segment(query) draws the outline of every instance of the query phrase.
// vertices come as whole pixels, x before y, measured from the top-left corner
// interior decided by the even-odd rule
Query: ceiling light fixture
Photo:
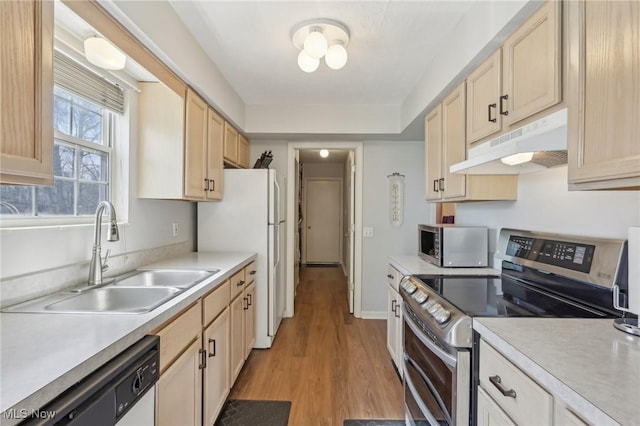
[[[126,61],[126,55],[124,54],[107,40],[101,37],[93,36],[84,40],[84,51],[86,59],[92,64],[107,70],[120,70],[124,69]]]
[[[346,65],[348,58],[348,54],[346,48],[349,42],[349,31],[347,27],[338,21],[327,19],[317,19],[303,22],[294,27],[291,32],[291,36],[293,44],[300,52],[298,55],[298,65],[305,72],[310,73],[315,71],[319,65],[320,59],[324,57],[326,65],[333,70],[338,70],[342,68]]]
[[[323,158],[327,158],[329,154],[329,151],[326,149],[321,149],[320,152],[320,156]]]

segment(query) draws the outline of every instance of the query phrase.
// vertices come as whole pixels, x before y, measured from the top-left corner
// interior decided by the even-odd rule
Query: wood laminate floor
[[[295,316],[282,321],[272,348],[268,350],[253,350],[230,393],[231,399],[287,400],[292,402],[289,426],[312,426],[317,425],[342,426],[344,419],[403,419],[402,385],[393,367],[386,345],[386,321],[357,319],[348,313],[346,289],[346,281],[341,268],[314,267],[301,269],[300,280],[295,301]]]

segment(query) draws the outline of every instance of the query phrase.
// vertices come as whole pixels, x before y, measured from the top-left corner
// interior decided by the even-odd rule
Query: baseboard
[[[361,311],[361,315],[360,318],[365,319],[387,319],[387,312],[385,311]]]

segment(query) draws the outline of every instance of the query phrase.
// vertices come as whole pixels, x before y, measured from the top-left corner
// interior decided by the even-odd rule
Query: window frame
[[[118,126],[123,117],[107,108],[102,107],[102,134],[104,138],[101,144],[90,142],[54,129],[53,144],[59,141],[65,145],[73,145],[77,149],[85,148],[89,150],[107,153],[108,159],[107,200],[114,202],[114,186],[119,181],[114,173],[117,153],[116,146],[121,144],[117,142]],[[74,215],[47,215],[37,214],[36,207],[38,202],[37,185],[26,185],[32,190],[32,212],[36,212],[34,216],[0,214],[0,229],[34,227],[43,227],[59,225],[77,225],[92,224],[94,220],[94,213],[78,215],[78,196],[79,184],[87,181],[82,180],[77,176],[73,178],[54,176],[54,182],[56,179],[74,183]],[[129,113],[125,96],[125,115]],[[83,98],[70,92],[71,97]],[[66,92],[65,88],[53,85]],[[73,162],[77,162],[78,152],[76,158]],[[80,174],[78,169],[75,174]]]

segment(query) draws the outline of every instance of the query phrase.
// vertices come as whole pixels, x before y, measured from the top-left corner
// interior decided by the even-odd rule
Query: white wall
[[[640,225],[640,191],[568,191],[567,180],[567,165],[551,169],[522,175],[518,179],[518,199],[514,201],[462,203],[458,204],[456,222],[465,225],[482,225],[490,227],[490,252],[494,252],[499,229],[503,227],[589,236],[627,239],[627,227]]]
[[[428,221],[428,205],[424,198],[424,141],[417,142],[364,142],[364,150],[363,227],[373,227],[374,233],[372,238],[363,238],[362,313],[386,312],[387,288],[385,278],[389,255],[417,254],[417,225]],[[405,175],[404,212],[404,223],[399,227],[392,227],[389,222],[389,181],[387,176],[395,172]]]
[[[333,162],[323,163],[311,163],[307,162],[302,164],[303,174],[304,178],[337,178],[344,179],[344,163],[337,163]]]
[[[141,258],[140,253],[133,256],[127,254],[170,246],[183,247],[178,250],[193,249],[195,226],[195,204],[181,201],[143,200],[136,198],[136,171],[137,156],[135,143],[137,131],[134,118],[129,129],[131,143],[129,153],[121,156],[122,162],[128,165],[129,170],[121,164],[116,164],[116,172],[120,178],[129,174],[129,184],[128,199],[120,203],[120,208],[128,203],[129,209],[128,215],[122,210],[117,211],[118,218],[127,222],[120,225],[120,242],[105,242],[105,231],[103,226],[102,247],[103,256],[107,248],[111,250],[113,259],[110,263],[114,267],[109,271],[133,269],[140,265],[134,264]],[[81,225],[36,227],[5,229],[0,229],[0,288],[3,300],[9,287],[5,287],[6,282],[15,280],[26,275],[49,271],[51,279],[49,286],[54,289],[60,286],[59,279],[78,280],[76,273],[84,273],[84,269],[88,278],[88,262],[91,257],[91,250],[93,243],[93,223]],[[73,274],[65,273],[63,278],[55,272],[71,265],[77,266]],[[171,231],[171,223],[178,223],[179,237],[173,237]],[[123,191],[122,187],[113,188],[114,198],[121,198]],[[132,96],[130,109],[137,110],[136,98]],[[16,290],[12,281],[11,290]],[[43,289],[39,287],[38,292],[42,293]],[[147,262],[153,260],[146,256]]]

